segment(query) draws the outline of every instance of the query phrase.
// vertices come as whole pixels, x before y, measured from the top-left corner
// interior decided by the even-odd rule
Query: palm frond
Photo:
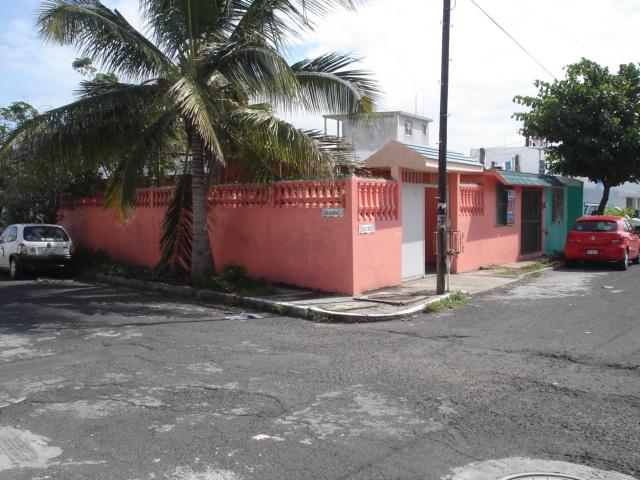
[[[229,42],[212,49],[209,55],[203,59],[202,66],[203,73],[212,72],[223,77],[226,82],[243,92],[245,96],[263,99],[267,101],[285,97],[300,102],[303,93],[294,73],[279,52],[271,47],[264,45],[239,42]]]
[[[148,119],[162,109],[162,105],[158,103],[159,95],[163,90],[156,84],[135,85],[110,83],[97,86],[86,87],[79,99],[65,106],[44,113],[24,122],[7,137],[1,150],[19,149],[28,156],[48,159],[52,166],[64,167],[73,169],[80,164],[100,163],[119,155],[132,143],[136,143],[138,134],[148,123]]]
[[[255,0],[243,2],[237,12],[240,18],[230,38],[234,40],[254,38],[257,33],[262,36],[268,44],[279,49],[283,47],[286,38],[300,36],[302,32],[312,30],[314,25],[313,20],[324,16],[340,8],[351,10],[355,8],[355,2],[351,0]]]
[[[157,159],[170,143],[171,139],[176,137],[175,128],[176,112],[170,112],[164,114],[139,133],[137,141],[129,147],[129,153],[122,158],[109,179],[105,196],[105,208],[117,210],[122,220],[130,216],[134,208],[135,192],[146,172],[146,168],[153,160]]]
[[[143,35],[130,25],[117,10],[110,10],[97,0],[49,0],[43,3],[37,22],[40,28],[40,33],[46,40],[63,45],[73,45],[81,49],[81,55],[91,58],[101,64],[105,70],[129,78],[142,79],[167,73],[174,68],[170,60]]]
[[[331,152],[321,147],[316,139],[285,121],[280,119],[267,110],[239,107],[229,112],[228,121],[236,130],[237,134],[243,136],[246,142],[250,143],[265,164],[274,172],[286,171],[289,175],[304,176],[331,174],[335,163],[335,159]]]
[[[189,58],[194,59],[201,54],[202,48],[208,44],[222,39],[228,36],[231,26],[235,23],[236,12],[235,4],[240,0],[140,0],[143,14],[157,44],[170,56],[184,61]]]
[[[184,173],[177,180],[174,190],[163,219],[160,243],[162,255],[159,268],[172,271],[181,276],[187,276],[190,269],[191,256],[193,243],[193,226],[191,180],[191,176]]]
[[[216,109],[206,89],[190,76],[188,75],[181,78],[169,89],[169,95],[173,100],[177,109],[190,127],[194,129],[203,141],[205,149],[209,151],[216,157],[220,164],[224,165],[224,155],[218,140],[216,130],[216,126],[219,122],[221,115]]]
[[[381,99],[381,95],[378,84],[366,70],[347,69],[359,60],[347,55],[333,52],[312,59],[308,59],[295,63],[291,67],[305,93],[306,102],[305,107],[309,110],[316,112],[343,113],[351,114],[364,113],[371,113],[376,110]]]

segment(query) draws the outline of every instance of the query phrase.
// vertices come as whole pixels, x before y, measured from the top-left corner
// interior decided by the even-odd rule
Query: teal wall
[[[552,195],[553,188],[545,188],[545,201],[546,205],[544,222],[547,233],[545,237],[545,255],[551,256],[556,252],[563,252],[565,245],[567,232],[571,229],[577,218],[582,217],[583,199],[583,186],[565,186],[564,205],[564,222],[557,224],[552,223]]]
[[[571,186],[567,187],[567,196],[568,200],[567,204],[568,212],[567,216],[568,220],[568,228],[571,228],[577,219],[583,215],[583,185],[581,184],[578,186]]]
[[[567,232],[566,222],[552,224],[552,203],[553,191],[554,189],[549,187],[545,189],[545,202],[546,206],[545,211],[545,227],[546,231],[545,244],[545,249],[544,253],[547,255],[552,255],[557,251],[563,251]],[[567,193],[565,187],[564,204],[564,218],[567,219]]]

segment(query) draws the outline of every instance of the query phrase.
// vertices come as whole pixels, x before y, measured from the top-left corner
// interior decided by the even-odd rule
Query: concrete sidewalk
[[[304,289],[277,287],[275,293],[265,297],[250,297],[208,290],[197,290],[187,285],[174,285],[125,278],[102,274],[93,275],[92,280],[152,291],[157,291],[188,298],[195,298],[204,303],[222,303],[316,320],[317,321],[355,323],[380,321],[404,318],[424,311],[429,304],[443,300],[458,291],[473,295],[493,290],[516,282],[529,275],[553,268],[552,264],[544,257],[536,260],[511,263],[473,272],[451,275],[450,280],[450,292],[443,295],[436,295],[436,274],[429,274],[424,277],[406,282],[399,286],[386,288],[356,296],[347,296]]]
[[[325,317],[336,321],[355,322],[381,321],[406,317],[423,311],[431,303],[445,299],[454,292],[461,291],[473,296],[477,294],[493,290],[516,282],[529,275],[553,268],[552,265],[532,271],[526,271],[530,267],[548,259],[543,258],[530,261],[515,262],[488,269],[459,274],[451,274],[450,279],[450,292],[443,295],[436,295],[436,273],[429,274],[424,277],[408,281],[399,286],[386,288],[353,297],[297,289],[279,288],[276,294],[257,299],[272,305],[272,309],[309,318],[320,318]]]

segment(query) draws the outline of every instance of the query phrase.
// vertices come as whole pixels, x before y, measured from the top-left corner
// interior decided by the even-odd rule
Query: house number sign
[[[364,235],[370,234],[374,234],[376,229],[375,228],[375,224],[359,224],[359,234]]]
[[[344,208],[323,208],[322,210],[322,214],[323,218],[343,218],[344,216]]]

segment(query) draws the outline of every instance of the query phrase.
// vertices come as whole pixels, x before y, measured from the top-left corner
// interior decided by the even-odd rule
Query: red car
[[[587,216],[579,218],[572,229],[568,234],[564,254],[568,265],[574,264],[577,260],[588,261],[617,262],[621,269],[626,270],[632,260],[634,264],[640,263],[640,239],[629,222],[625,217],[604,215],[602,216]]]

